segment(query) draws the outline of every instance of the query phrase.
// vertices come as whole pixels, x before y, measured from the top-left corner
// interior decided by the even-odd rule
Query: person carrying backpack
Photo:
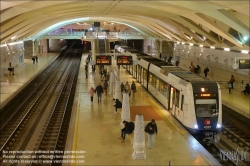
[[[157,135],[157,126],[154,119],[152,119],[151,122],[148,123],[145,128],[145,132],[149,133],[148,134],[148,144],[147,144],[149,148],[153,148],[155,140],[155,135]]]

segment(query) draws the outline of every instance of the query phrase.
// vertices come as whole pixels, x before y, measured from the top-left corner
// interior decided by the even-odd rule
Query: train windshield
[[[216,99],[197,99],[195,103],[195,109],[197,118],[198,117],[214,117],[218,116],[218,111],[217,106]]]

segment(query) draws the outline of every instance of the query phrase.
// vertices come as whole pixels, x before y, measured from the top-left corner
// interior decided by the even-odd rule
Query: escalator
[[[106,52],[106,45],[105,41],[106,43],[105,39],[98,39],[99,44],[98,42],[99,46],[99,50],[100,54],[105,54]]]

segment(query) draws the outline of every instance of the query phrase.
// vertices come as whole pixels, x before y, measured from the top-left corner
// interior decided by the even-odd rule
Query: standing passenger
[[[204,70],[205,77],[207,77],[207,75],[209,71],[208,67],[207,66]]]
[[[97,93],[98,99],[98,103],[101,103],[101,99],[103,91],[103,88],[100,83],[96,88],[95,91]]]
[[[154,119],[152,119],[151,122],[150,122],[146,125],[145,130],[148,134],[148,144],[147,144],[149,148],[152,148],[154,145],[155,139],[155,135],[157,135],[157,126]]]

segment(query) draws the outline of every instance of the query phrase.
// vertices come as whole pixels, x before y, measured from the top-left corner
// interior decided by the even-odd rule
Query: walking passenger
[[[106,80],[105,79],[103,87],[105,95],[107,95],[108,84]]]
[[[131,89],[133,93],[133,96],[136,92],[136,86],[134,82],[135,81],[132,81],[131,88]]]
[[[35,64],[35,56],[32,57],[33,64]]]
[[[129,93],[129,97],[131,93],[131,91],[130,86],[128,82],[128,80],[124,86],[124,89],[125,93]]]
[[[96,88],[95,91],[96,94],[97,92],[98,99],[98,103],[101,103],[101,99],[103,91],[103,88],[100,83]]]
[[[89,92],[91,101],[91,104],[93,104],[93,98],[95,91],[93,87],[91,87]]]
[[[228,82],[227,86],[228,84],[229,94],[231,94],[232,85],[231,82]]]
[[[124,85],[125,84],[121,83],[121,93],[123,93],[124,89]]]
[[[145,128],[145,132],[149,133],[148,134],[148,144],[147,144],[149,148],[153,148],[155,140],[155,135],[157,135],[157,126],[154,119],[152,119],[151,122],[148,123]]]
[[[230,84],[231,82],[232,89],[234,89],[234,85],[233,87],[235,80],[234,75],[231,75]]]

